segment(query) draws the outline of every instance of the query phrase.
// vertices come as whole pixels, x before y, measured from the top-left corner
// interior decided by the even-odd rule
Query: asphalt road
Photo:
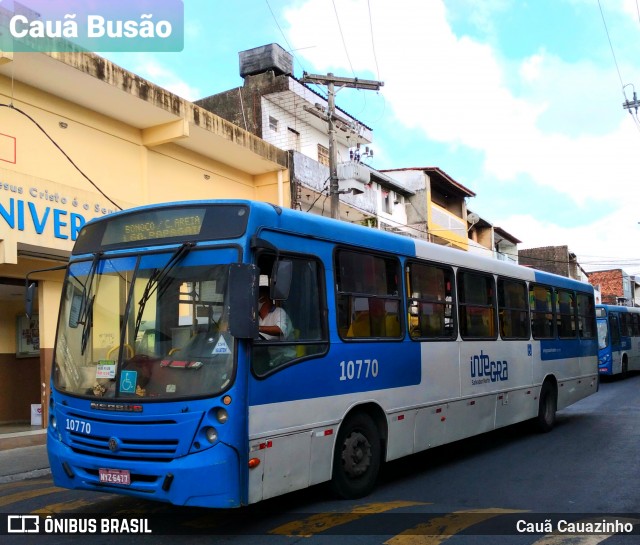
[[[368,544],[407,545],[461,544],[612,545],[640,544],[640,375],[627,379],[603,383],[596,394],[558,413],[557,427],[550,433],[539,434],[527,422],[429,451],[384,465],[378,486],[370,496],[356,501],[337,501],[326,486],[319,486],[237,510],[187,509],[111,495],[62,490],[54,487],[49,476],[0,485],[0,513],[37,514],[42,525],[47,515],[95,517],[98,534],[103,518],[123,516],[133,524],[136,520],[149,521],[155,544],[168,544],[197,542],[243,544]],[[73,543],[77,535],[17,535],[2,536],[2,543]],[[130,534],[126,535],[82,535],[82,542],[138,544],[149,535]],[[590,532],[580,535],[571,532],[573,525],[605,522],[610,526],[575,526]]]

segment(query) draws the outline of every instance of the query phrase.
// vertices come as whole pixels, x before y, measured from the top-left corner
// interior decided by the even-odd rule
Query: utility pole
[[[638,101],[637,96],[635,91],[634,90],[633,97],[633,101],[626,100],[623,104],[623,108],[628,110],[635,109],[635,113],[637,114],[638,113],[638,109],[640,106],[640,101]]]
[[[379,90],[384,84],[383,82],[368,80],[362,80],[358,78],[351,78],[337,77],[330,73],[326,75],[321,75],[307,74],[305,71],[300,81],[303,83],[313,83],[327,86],[328,96],[328,113],[326,119],[328,123],[329,151],[330,185],[329,189],[331,212],[331,217],[335,219],[340,219],[339,208],[339,188],[337,172],[337,147],[335,127],[335,86],[337,85],[341,88],[345,87],[368,90]]]

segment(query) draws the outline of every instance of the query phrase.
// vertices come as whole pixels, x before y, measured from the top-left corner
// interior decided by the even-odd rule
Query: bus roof
[[[250,208],[249,228],[251,233],[270,230],[300,234],[311,239],[324,240],[386,252],[391,252],[409,257],[416,257],[453,266],[472,269],[581,291],[592,292],[594,288],[589,284],[546,272],[436,244],[407,236],[362,226],[317,215],[281,207],[260,201],[215,199],[217,200],[201,200],[179,201],[145,205],[116,212],[90,221],[87,226],[147,210],[158,210],[166,208],[224,205],[244,205]]]

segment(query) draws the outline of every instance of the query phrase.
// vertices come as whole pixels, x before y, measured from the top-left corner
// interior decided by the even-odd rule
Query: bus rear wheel
[[[539,400],[539,408],[537,420],[537,426],[540,431],[544,433],[549,432],[554,426],[556,421],[557,401],[557,392],[553,382],[547,381],[543,383],[540,393]]]
[[[339,431],[336,442],[333,462],[332,487],[336,494],[345,499],[357,499],[367,495],[374,489],[381,462],[381,453],[380,434],[373,420],[366,413],[356,413],[346,419]]]

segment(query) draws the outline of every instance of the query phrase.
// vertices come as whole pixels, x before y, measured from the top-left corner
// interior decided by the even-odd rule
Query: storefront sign
[[[95,195],[56,183],[29,177],[0,169],[0,232],[10,229],[17,233],[17,241],[35,243],[42,246],[55,247],[67,249],[67,245],[61,245],[59,241],[75,241],[82,226],[91,219],[103,216],[116,210],[115,205],[106,206],[95,198]]]

